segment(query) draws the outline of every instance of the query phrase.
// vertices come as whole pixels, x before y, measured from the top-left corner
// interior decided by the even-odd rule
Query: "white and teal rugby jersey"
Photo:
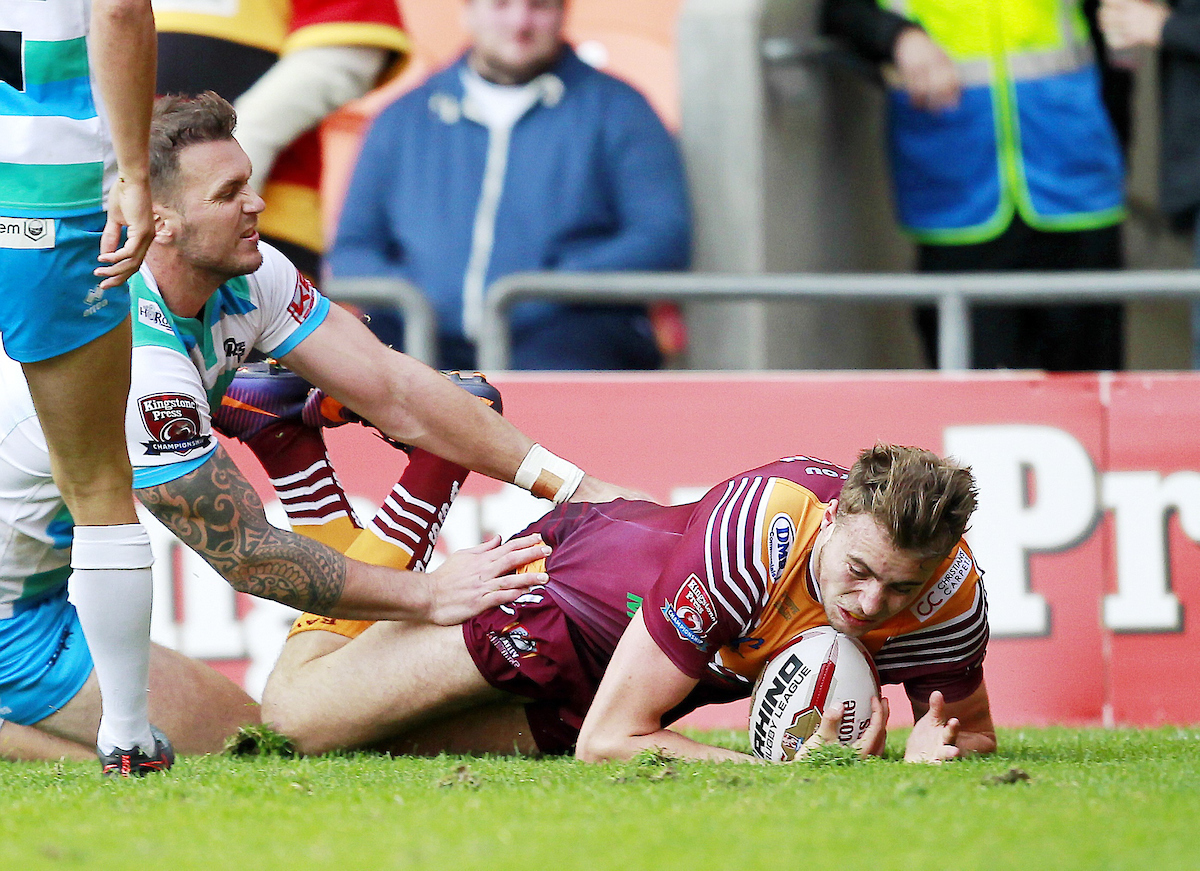
[[[211,427],[211,409],[218,405],[236,369],[256,349],[273,358],[285,356],[324,321],[330,304],[280,252],[262,242],[263,265],[252,274],[235,278],[221,286],[195,319],[176,316],[168,309],[147,265],[130,282],[133,326],[133,367],[126,421],[127,437],[136,488],[152,486],[176,479],[200,466],[217,446]]]
[[[0,0],[0,216],[63,216],[98,212],[116,171],[107,123],[99,110],[89,66],[87,38],[92,0]]]
[[[37,419],[20,365],[0,352],[0,619],[10,618],[17,603],[39,598],[65,586],[71,573],[70,563],[73,523],[51,474],[48,449]]]

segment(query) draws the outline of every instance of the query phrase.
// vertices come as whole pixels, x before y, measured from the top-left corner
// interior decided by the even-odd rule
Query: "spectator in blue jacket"
[[[473,368],[486,288],[499,277],[527,270],[601,271],[686,269],[690,253],[690,218],[681,159],[676,145],[645,99],[634,88],[585,64],[562,38],[565,0],[466,0],[466,21],[473,43],[461,58],[385,109],[371,125],[352,178],[329,261],[335,276],[400,276],[421,287],[433,304],[438,319],[440,368]],[[533,301],[517,305],[511,312],[512,366],[518,369],[642,369],[659,367],[661,359],[645,309],[639,306],[569,305]]]

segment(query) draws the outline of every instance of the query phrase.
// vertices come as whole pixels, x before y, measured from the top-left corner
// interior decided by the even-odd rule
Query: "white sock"
[[[141,747],[145,753],[153,753],[154,743],[148,718],[149,632],[152,595],[152,553],[148,535],[140,523],[108,526],[75,526],[69,596],[75,606],[90,650],[102,697],[102,715],[96,742],[100,753],[110,753],[115,749]]]

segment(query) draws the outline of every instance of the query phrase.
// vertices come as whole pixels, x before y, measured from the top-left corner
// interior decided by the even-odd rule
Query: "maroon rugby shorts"
[[[464,642],[479,671],[491,685],[502,691],[530,699],[525,708],[533,737],[543,754],[561,755],[573,752],[582,723],[603,674],[603,663],[597,662],[577,640],[574,628],[553,597],[542,587],[535,587],[513,602],[484,612],[463,623]]]

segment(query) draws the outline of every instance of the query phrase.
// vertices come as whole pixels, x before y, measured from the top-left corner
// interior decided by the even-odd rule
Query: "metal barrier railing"
[[[486,293],[478,356],[479,368],[489,371],[508,369],[511,355],[507,313],[516,302],[533,299],[581,303],[642,303],[663,300],[690,302],[789,300],[840,302],[886,302],[935,303],[938,312],[940,369],[967,370],[971,356],[970,304],[981,302],[1020,304],[1091,301],[1115,302],[1151,298],[1200,298],[1200,270],[1169,271],[1027,272],[958,274],[777,274],[739,275],[708,273],[607,272],[603,273],[533,272],[510,275],[493,283]]]
[[[328,278],[322,282],[321,291],[333,301],[365,305],[381,305],[396,309],[403,319],[405,351],[408,355],[433,366],[437,355],[436,315],[426,296],[412,283],[400,278]]]

